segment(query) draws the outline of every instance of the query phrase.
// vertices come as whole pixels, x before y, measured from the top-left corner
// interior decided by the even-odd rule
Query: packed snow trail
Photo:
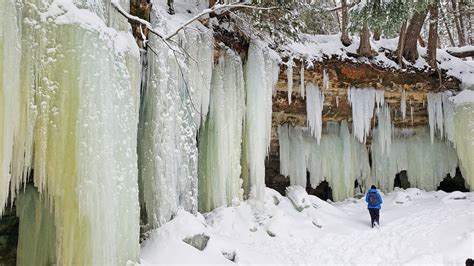
[[[233,263],[222,254],[232,254],[235,262],[241,264],[279,263],[284,264],[386,264],[449,264],[462,265],[468,257],[474,257],[474,193],[464,193],[426,192],[416,189],[400,190],[383,196],[383,201],[381,213],[381,229],[371,229],[370,219],[364,199],[351,199],[344,202],[330,204],[313,196],[299,195],[289,198],[280,196],[277,192],[267,189],[265,205],[250,201],[246,201],[235,207],[219,208],[203,216],[196,217],[186,212],[180,212],[174,220],[152,233],[150,238],[142,244],[141,256],[143,264],[154,263],[224,263]],[[196,234],[207,234],[210,239],[205,249],[200,251],[180,240]],[[302,212],[297,211],[295,207],[300,205],[304,207]],[[166,250],[159,249],[167,244]],[[449,198],[460,198],[465,198],[456,200]]]

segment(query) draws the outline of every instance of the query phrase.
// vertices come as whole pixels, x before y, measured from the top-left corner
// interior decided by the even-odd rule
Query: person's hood
[[[377,189],[369,189],[368,191],[369,193],[373,193],[373,192],[377,193]]]

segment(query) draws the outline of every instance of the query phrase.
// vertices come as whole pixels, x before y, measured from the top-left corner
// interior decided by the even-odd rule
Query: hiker
[[[379,214],[382,202],[382,199],[380,195],[377,191],[376,185],[372,185],[368,192],[367,193],[366,197],[366,201],[368,204],[368,208],[371,219],[371,221],[372,229],[374,226],[378,227],[379,225]]]

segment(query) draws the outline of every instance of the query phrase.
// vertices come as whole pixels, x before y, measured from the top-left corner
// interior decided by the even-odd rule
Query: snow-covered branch
[[[474,46],[470,45],[466,46],[460,47],[453,47],[446,49],[446,52],[453,56],[462,58],[465,57],[474,57]]]
[[[209,14],[216,12],[220,10],[239,8],[245,8],[261,10],[268,10],[277,9],[277,7],[259,7],[246,4],[241,2],[237,2],[226,4],[220,4],[216,3],[215,5],[208,9],[204,10],[178,27],[174,30],[169,33],[170,34],[165,35],[152,27],[151,23],[138,17],[132,15],[127,12],[121,7],[117,1],[112,1],[112,4],[117,11],[128,19],[134,21],[143,25],[151,32],[164,40],[168,40],[177,34],[181,30],[196,20],[197,20],[203,16]]]

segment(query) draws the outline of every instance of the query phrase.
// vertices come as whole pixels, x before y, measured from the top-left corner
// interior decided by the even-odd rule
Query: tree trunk
[[[426,43],[422,36],[421,37],[421,33],[418,37],[418,41],[421,47],[426,47]]]
[[[468,0],[461,0],[459,6],[459,21],[461,29],[461,32],[463,39],[464,44],[467,45],[469,44],[469,39],[468,35],[469,35],[468,23],[467,19],[469,18],[469,5],[467,1]]]
[[[454,15],[454,24],[455,24],[458,35],[458,46],[465,46],[464,38],[463,36],[459,18],[459,10],[457,6],[456,0],[451,0],[452,7]]]
[[[439,11],[441,15],[445,27],[448,35],[451,46],[453,46],[454,48],[455,44],[454,39],[449,26],[448,25],[447,19],[444,13],[443,8],[444,7],[440,6]]]
[[[370,44],[370,34],[367,22],[364,22],[363,27],[360,34],[360,45],[357,51],[358,54],[363,57],[370,57],[372,56],[372,52]]]
[[[342,42],[344,46],[349,46],[351,43],[351,41],[348,34],[347,23],[348,25],[348,12],[347,1],[345,0],[341,0],[342,8],[342,12],[341,31],[341,42]]]
[[[381,35],[381,31],[379,30],[375,30],[373,34],[373,39],[378,41],[379,40],[380,40]]]
[[[427,53],[428,53],[428,63],[433,70],[437,70],[437,64],[436,57],[437,53],[438,33],[438,5],[437,0],[435,0],[430,4],[429,9],[430,14],[429,21],[429,33]]]
[[[406,37],[404,41],[403,57],[411,62],[415,62],[418,58],[417,43],[418,37],[422,28],[427,14],[426,10],[420,12],[416,12],[411,19],[406,31]]]
[[[403,62],[402,57],[403,59],[403,53],[406,36],[406,29],[407,21],[405,20],[402,24],[401,26],[397,48],[397,53],[398,63],[402,68],[403,66]]]

